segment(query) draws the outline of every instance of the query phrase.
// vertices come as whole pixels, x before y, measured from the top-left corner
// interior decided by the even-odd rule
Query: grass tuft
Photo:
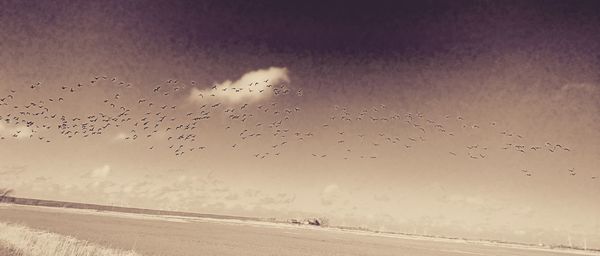
[[[36,230],[23,226],[13,224],[9,224],[0,222],[0,255],[17,256],[46,256],[50,255],[57,256],[139,256],[139,254],[133,251],[126,251],[108,248],[74,238],[44,231]]]

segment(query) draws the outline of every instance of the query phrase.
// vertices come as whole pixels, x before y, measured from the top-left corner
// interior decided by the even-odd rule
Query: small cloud
[[[228,195],[223,199],[230,201],[234,200],[238,200],[239,197],[238,194],[234,193],[232,193]]]
[[[4,166],[0,167],[0,176],[7,175],[13,175],[17,176],[27,170],[27,166],[23,165],[19,166]]]
[[[18,139],[25,139],[29,138],[33,135],[34,131],[31,128],[24,125],[16,125],[18,126],[11,125],[7,125],[0,123],[0,136],[4,137],[8,137]]]
[[[263,204],[261,205],[268,204],[274,204],[276,203],[276,199],[270,196],[269,196],[262,198],[259,202],[259,204]]]
[[[339,191],[339,186],[336,184],[330,184],[324,188],[323,193],[326,194],[331,194],[336,192]]]
[[[133,142],[139,136],[134,132],[128,132],[120,131],[113,135],[110,141],[114,143],[127,142]],[[164,137],[165,133],[164,131],[161,131],[153,133],[153,138],[160,138]]]
[[[264,205],[271,205],[288,204],[292,203],[295,199],[295,195],[288,195],[284,193],[280,193],[275,196],[267,196],[260,199],[259,204]]]
[[[515,235],[522,236],[526,234],[527,232],[523,230],[515,230],[514,233]]]
[[[97,168],[85,174],[84,177],[95,178],[100,179],[104,179],[109,175],[111,171],[111,167],[108,165],[104,165],[104,166]]]
[[[252,189],[246,189],[244,193],[244,194],[246,197],[250,197],[251,198],[256,197],[261,194],[261,191],[260,190]]]
[[[128,139],[128,135],[124,133],[120,132],[121,133],[117,133],[113,138],[113,141],[121,141],[126,139],[127,137]]]
[[[35,178],[34,181],[37,182],[45,182],[49,180],[49,178],[44,176],[39,176]]]
[[[568,84],[564,84],[561,88],[561,91],[565,91],[563,92],[570,91],[577,91],[590,92],[594,92],[597,90],[597,86],[593,84],[589,83],[566,83]]]
[[[287,68],[277,67],[269,67],[271,68],[251,71],[243,75],[236,81],[227,80],[212,87],[202,90],[195,87],[191,89],[189,99],[190,101],[199,103],[217,100],[223,100],[229,103],[236,103],[242,100],[251,101],[256,101],[261,99],[270,97],[272,95],[274,87],[283,82],[290,82]]]
[[[339,197],[339,186],[336,184],[328,184],[324,189],[321,195],[321,203],[326,206],[332,205]]]

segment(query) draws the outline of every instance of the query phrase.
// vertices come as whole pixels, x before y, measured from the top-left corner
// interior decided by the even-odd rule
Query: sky
[[[0,1],[0,159],[0,187],[13,187],[16,196],[160,209],[284,219],[326,216],[333,225],[364,227],[375,230],[534,243],[567,244],[600,248],[600,119],[600,6],[594,1],[392,1],[354,3],[350,1],[110,1],[62,1],[58,4],[40,1]]]

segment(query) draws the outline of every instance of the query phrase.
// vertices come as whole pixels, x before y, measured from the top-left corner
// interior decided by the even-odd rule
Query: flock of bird
[[[544,153],[549,154],[568,154],[573,149],[560,143],[528,144],[525,136],[514,131],[504,130],[495,122],[484,124],[473,123],[460,116],[429,117],[422,113],[402,113],[381,104],[352,111],[350,107],[334,105],[328,117],[311,130],[301,130],[302,125],[295,125],[303,108],[299,105],[302,101],[291,98],[305,96],[302,90],[294,90],[283,83],[272,83],[268,79],[235,87],[213,86],[189,96],[195,99],[193,107],[172,104],[174,98],[190,94],[186,88],[199,87],[195,82],[185,83],[172,79],[147,88],[134,86],[130,83],[106,76],[96,76],[86,82],[55,87],[44,85],[40,82],[0,92],[0,123],[8,133],[0,133],[0,142],[10,139],[30,139],[45,143],[51,143],[59,139],[69,140],[80,138],[117,136],[118,139],[143,144],[147,150],[155,150],[160,147],[167,148],[177,157],[211,149],[203,136],[208,129],[226,134],[222,142],[233,141],[228,147],[233,151],[252,143],[253,157],[264,160],[278,157],[286,151],[294,151],[293,146],[311,140],[318,140],[329,146],[316,149],[308,157],[318,158],[361,159],[377,159],[382,151],[392,152],[414,150],[433,140],[455,140],[450,144],[455,145],[465,141],[460,139],[480,131],[500,137],[494,142],[503,141],[501,145],[485,145],[477,144],[457,146],[455,150],[447,151],[448,157],[462,157],[475,161],[484,161],[490,157],[490,153],[499,150],[514,154]],[[272,96],[270,102],[264,103],[253,101],[232,102],[222,98],[226,94],[254,95],[265,94]],[[533,170],[522,169],[520,173],[528,178],[536,174]],[[564,171],[565,175],[576,176],[577,171],[573,168]],[[98,100],[98,95],[107,96]]]

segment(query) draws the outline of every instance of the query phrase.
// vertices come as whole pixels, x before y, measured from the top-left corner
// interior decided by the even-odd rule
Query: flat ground
[[[375,236],[314,228],[303,228],[284,225],[215,221],[206,220],[141,216],[111,213],[95,213],[91,211],[0,204],[0,221],[21,224],[34,228],[71,236],[109,247],[127,250],[132,249],[144,255],[280,255],[292,256],[303,255],[319,256],[344,255],[356,256],[360,255],[397,256],[471,256],[475,255],[514,256],[558,256],[577,255],[573,253],[546,251],[518,248],[511,248],[460,242],[434,241],[393,237]]]

